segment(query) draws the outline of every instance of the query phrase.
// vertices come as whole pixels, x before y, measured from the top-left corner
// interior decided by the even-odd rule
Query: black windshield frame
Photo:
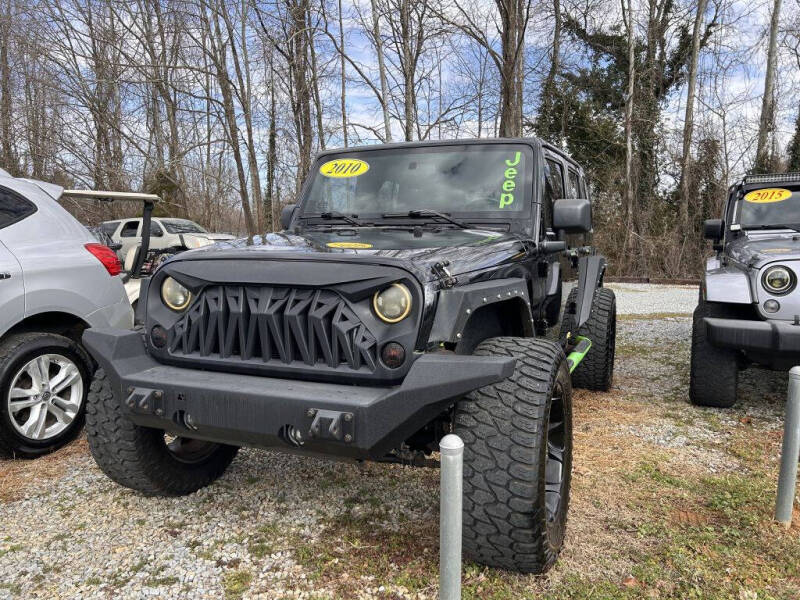
[[[511,147],[524,153],[526,168],[521,172],[517,189],[523,191],[518,201],[523,204],[520,210],[501,209],[472,211],[459,209],[458,205],[450,206],[435,205],[423,208],[438,210],[462,221],[485,224],[517,222],[524,224],[522,228],[530,230],[533,219],[532,205],[540,201],[535,183],[540,175],[541,168],[539,147],[530,140],[510,139],[504,140],[462,140],[444,143],[440,142],[428,143],[394,144],[326,152],[321,154],[314,163],[301,193],[301,198],[295,218],[302,220],[315,220],[318,211],[309,206],[315,182],[324,176],[319,173],[320,167],[327,162],[336,159],[352,158],[369,162],[370,157],[379,153],[382,157],[393,154],[402,155],[431,153],[497,151],[504,146]],[[397,220],[384,218],[384,214],[392,211],[383,206],[377,206],[374,211],[359,213],[359,219],[375,224],[392,222],[396,224]]]

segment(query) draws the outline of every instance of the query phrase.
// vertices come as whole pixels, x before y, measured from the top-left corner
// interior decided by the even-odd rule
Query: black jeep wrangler
[[[418,465],[431,463],[441,437],[453,431],[465,440],[463,540],[466,554],[480,563],[527,572],[544,572],[555,560],[564,540],[572,457],[572,385],[603,391],[610,387],[614,365],[616,310],[613,292],[601,286],[606,262],[587,247],[568,249],[565,237],[591,231],[591,211],[581,168],[557,149],[534,139],[395,144],[325,152],[318,157],[297,203],[282,212],[284,231],[182,253],[164,263],[148,282],[139,302],[143,331],[87,330],[83,341],[101,366],[88,399],[87,430],[92,454],[103,471],[120,484],[150,495],[188,494],[220,477],[241,446],[271,447],[291,452]],[[568,297],[559,342],[540,337],[560,320],[562,267],[558,258],[567,254],[579,271],[578,284]]]
[[[699,304],[694,313],[690,383],[690,399],[694,404],[715,407],[730,407],[735,403],[739,370],[753,363],[776,370],[787,370],[800,363],[800,291],[797,287],[800,270],[800,173],[749,175],[730,188],[722,219],[711,219],[704,222],[704,236],[712,241],[716,254],[707,261],[701,284]]]

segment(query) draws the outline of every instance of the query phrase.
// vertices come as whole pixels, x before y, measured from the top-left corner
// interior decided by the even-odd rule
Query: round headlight
[[[382,320],[388,323],[396,323],[407,317],[411,309],[412,300],[410,291],[403,283],[394,283],[390,286],[380,292],[376,292],[373,298],[373,308],[378,317]]]
[[[192,296],[188,289],[171,277],[167,277],[163,282],[161,288],[161,294],[163,302],[171,309],[179,312],[186,309],[190,303]]]
[[[762,280],[765,289],[770,293],[779,295],[788,293],[795,286],[795,275],[791,270],[783,266],[774,266],[767,269],[764,274]]]

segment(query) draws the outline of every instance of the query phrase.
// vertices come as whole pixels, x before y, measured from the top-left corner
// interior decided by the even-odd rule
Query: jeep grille
[[[288,364],[300,362],[310,365],[322,363],[331,367],[374,372],[378,353],[376,339],[338,293],[323,289],[313,290],[277,287],[227,285],[206,287],[184,315],[174,325],[170,336],[169,353],[174,356],[192,357]]]

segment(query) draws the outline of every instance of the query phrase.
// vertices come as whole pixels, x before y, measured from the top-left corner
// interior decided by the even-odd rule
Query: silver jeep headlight
[[[161,296],[164,303],[171,309],[175,311],[180,312],[186,309],[190,303],[192,296],[188,289],[171,277],[167,277],[163,282],[161,288]]]
[[[377,316],[382,320],[388,323],[396,323],[407,317],[410,312],[412,301],[411,294],[407,286],[401,283],[393,283],[388,287],[381,291],[375,293],[373,297],[373,308]]]
[[[762,282],[766,290],[771,293],[777,295],[786,294],[794,288],[796,283],[795,273],[785,266],[778,265],[767,268],[762,278]]]

